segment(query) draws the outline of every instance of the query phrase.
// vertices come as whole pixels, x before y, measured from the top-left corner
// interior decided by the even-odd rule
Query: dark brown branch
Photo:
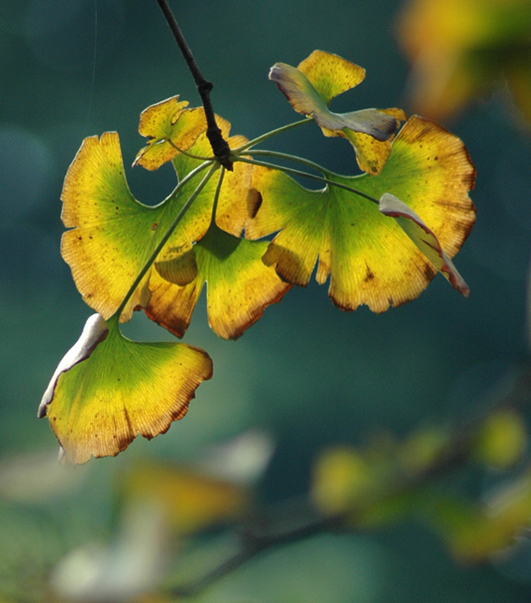
[[[168,4],[167,0],[156,0],[174,37],[185,61],[193,77],[204,108],[207,124],[207,136],[210,142],[214,155],[225,168],[232,171],[232,163],[230,160],[230,148],[227,142],[223,137],[222,133],[216,122],[215,115],[210,97],[210,93],[213,88],[213,84],[204,78],[183,35],[177,22]]]

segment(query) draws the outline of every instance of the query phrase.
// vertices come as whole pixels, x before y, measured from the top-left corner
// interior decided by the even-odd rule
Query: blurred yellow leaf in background
[[[475,98],[498,87],[505,81],[519,110],[527,121],[531,122],[531,0],[412,0],[403,13],[399,28],[399,40],[412,61],[411,90],[411,100],[414,110],[431,119],[442,120],[456,113]]]

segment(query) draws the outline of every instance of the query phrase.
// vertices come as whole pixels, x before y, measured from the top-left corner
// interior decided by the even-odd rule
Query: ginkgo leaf
[[[148,138],[148,144],[138,152],[133,165],[140,165],[149,170],[155,170],[178,155],[180,151],[187,151],[194,145],[200,135],[207,131],[207,123],[203,108],[186,109],[188,102],[184,101],[179,102],[179,97],[175,96],[147,108],[140,114],[139,133]]]
[[[291,287],[278,276],[274,268],[266,266],[261,260],[268,247],[268,242],[251,241],[239,238],[224,231],[212,223],[204,237],[188,250],[174,249],[167,247],[155,265],[157,274],[153,274],[150,283],[152,294],[146,312],[149,317],[178,336],[182,336],[187,328],[205,282],[208,283],[207,306],[209,325],[219,336],[228,339],[236,339],[250,326],[260,318],[268,305],[278,302]]]
[[[63,234],[61,248],[63,258],[70,266],[75,283],[87,304],[107,318],[116,311],[159,239],[161,230],[158,229],[163,213],[161,209],[147,207],[137,202],[132,196],[125,178],[118,134],[113,131],[102,135],[99,140],[96,136],[85,139],[66,175],[62,196],[63,206],[62,219],[65,226],[72,229]],[[122,316],[122,320],[129,320],[135,306],[145,307],[149,296],[146,277],[129,302]]]
[[[459,273],[450,259],[442,248],[436,236],[413,210],[393,195],[386,193],[380,198],[379,209],[384,215],[393,217],[408,236],[437,269],[451,283],[454,288],[465,296],[469,295],[469,289],[466,283]]]
[[[348,139],[354,147],[360,168],[375,174],[380,172],[389,153],[389,145],[383,143],[392,138],[399,124],[400,119],[405,120],[405,115],[401,110],[395,109],[387,110],[367,109],[346,113],[334,113],[328,109],[328,105],[333,98],[360,83],[365,78],[365,70],[336,55],[320,51],[315,51],[296,68],[283,63],[277,63],[271,68],[269,77],[286,97],[296,112],[313,117],[326,136],[340,136]],[[366,139],[371,138],[374,142],[371,146]],[[361,138],[352,134],[364,134]]]
[[[63,221],[68,230],[62,238],[62,255],[71,268],[75,283],[87,304],[108,319],[117,310],[132,284],[178,213],[193,193],[202,177],[202,173],[195,176],[169,196],[165,202],[154,207],[145,206],[133,198],[125,177],[118,133],[104,133],[101,138],[91,137],[85,140],[67,174],[62,194],[63,206]],[[239,235],[248,216],[246,198],[251,179],[252,166],[239,161],[224,179],[218,203],[218,222],[229,232]],[[204,235],[210,223],[216,183],[213,179],[207,183],[185,215],[168,242],[172,248],[189,246]],[[121,317],[122,321],[130,320],[134,308],[145,308],[149,300],[149,271],[127,305]],[[179,179],[183,179],[202,163],[198,160],[180,155],[173,160]],[[201,153],[209,147],[206,135],[201,134],[191,149]],[[245,139],[239,135],[229,139],[229,145],[240,146]],[[230,124],[220,119],[223,134],[228,135]]]
[[[63,359],[56,370],[39,406],[39,417],[47,416],[68,461],[79,464],[87,462],[92,457],[115,456],[126,448],[138,434],[150,439],[168,430],[172,422],[184,416],[199,384],[213,375],[211,358],[202,350],[180,343],[165,342],[157,343],[139,343],[130,341],[121,334],[116,322],[107,324],[98,313],[89,318],[79,340]]]
[[[256,216],[246,226],[246,236],[255,239],[279,231],[264,257],[264,263],[275,266],[280,277],[291,283],[306,286],[318,258],[316,280],[322,284],[331,276],[329,294],[336,306],[346,310],[354,310],[363,303],[377,313],[417,297],[437,272],[434,266],[394,221],[379,212],[377,201],[387,192],[400,199],[419,216],[437,238],[448,258],[453,257],[464,242],[474,223],[475,209],[467,194],[474,184],[475,171],[463,143],[440,126],[419,117],[411,117],[392,144],[391,154],[381,174],[375,177],[367,175],[348,177],[326,174],[328,178],[341,186],[355,189],[373,198],[375,203],[351,191],[331,185],[317,191],[309,191],[280,171],[256,167],[253,173],[253,184],[260,206]]]

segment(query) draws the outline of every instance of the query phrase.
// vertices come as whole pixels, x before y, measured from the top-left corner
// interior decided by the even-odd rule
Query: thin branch
[[[216,122],[215,115],[210,98],[210,93],[213,88],[213,84],[204,77],[198,66],[179,26],[168,4],[167,0],[156,0],[172,33],[183,57],[193,77],[204,108],[207,124],[207,131],[206,133],[211,145],[215,156],[226,169],[232,170],[232,163],[230,159],[230,148],[227,142],[223,137],[222,133]]]
[[[278,548],[287,544],[292,544],[324,532],[333,531],[340,528],[341,519],[336,516],[326,517],[318,515],[305,501],[295,509],[290,506],[288,509],[275,508],[272,523],[278,524],[289,520],[293,525],[293,517],[296,516],[298,520],[297,524],[281,531],[277,529],[266,531],[263,524],[268,522],[261,519],[258,523],[262,528],[257,530],[256,526],[245,528],[238,534],[239,546],[238,550],[212,569],[195,580],[178,587],[171,588],[171,595],[179,598],[194,596],[213,583],[234,571],[252,559],[264,552]]]
[[[357,529],[357,521],[362,520],[368,511],[401,495],[420,491],[436,480],[467,465],[476,440],[477,432],[492,413],[502,409],[520,409],[531,402],[531,368],[525,367],[513,378],[512,387],[497,397],[489,407],[467,422],[453,427],[452,434],[431,464],[418,472],[403,471],[392,462],[379,473],[376,485],[364,493],[362,497],[344,513],[327,516],[319,515],[306,498],[287,505],[270,509],[267,516],[257,517],[246,526],[240,528],[238,534],[238,548],[217,565],[198,578],[170,588],[171,594],[180,597],[196,595],[210,585],[264,552],[288,544],[303,540],[324,532],[354,533]]]

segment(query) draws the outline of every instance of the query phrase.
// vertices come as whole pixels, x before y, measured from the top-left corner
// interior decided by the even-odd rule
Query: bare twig
[[[211,145],[215,156],[226,169],[232,170],[232,163],[230,160],[230,148],[227,142],[223,137],[222,133],[216,122],[215,115],[210,98],[210,93],[213,88],[213,84],[209,81],[205,79],[199,68],[176,20],[168,4],[167,0],[156,0],[159,6],[193,77],[204,108],[208,127],[206,133]]]

